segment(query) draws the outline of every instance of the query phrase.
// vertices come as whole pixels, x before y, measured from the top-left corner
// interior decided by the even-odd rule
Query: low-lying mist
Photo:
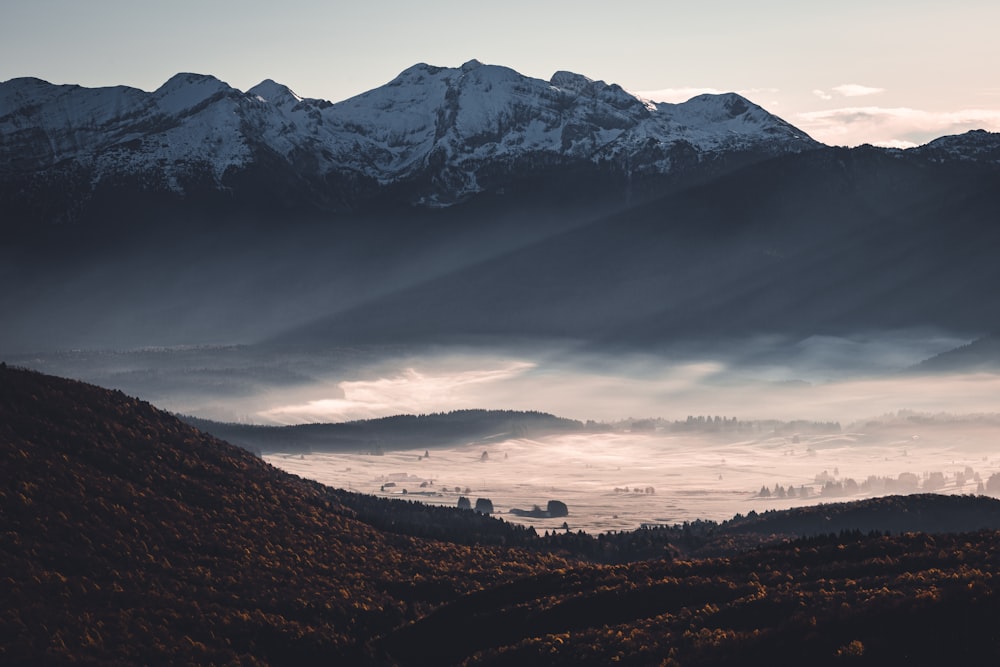
[[[541,411],[579,420],[609,421],[648,417],[681,419],[689,415],[723,415],[744,419],[815,420],[847,423],[904,409],[923,412],[980,413],[997,411],[1000,376],[991,372],[922,374],[912,371],[916,363],[969,341],[935,332],[908,332],[852,337],[814,337],[801,340],[761,337],[749,340],[676,343],[656,350],[604,349],[574,341],[512,342],[442,346],[378,346],[318,349],[271,348],[264,346],[221,346],[102,351],[82,350],[12,357],[8,361],[55,374],[79,378],[140,396],[168,410],[215,420],[281,425],[359,420],[401,414],[423,414],[473,408]]]
[[[739,431],[672,430],[670,426],[649,432],[595,432],[469,444],[457,447],[388,452],[381,456],[357,453],[264,454],[267,461],[285,470],[333,486],[378,495],[456,507],[463,496],[473,504],[480,498],[489,499],[495,512],[504,519],[546,530],[569,529],[594,533],[638,528],[644,524],[673,524],[700,519],[723,521],[739,514],[892,494],[924,492],[964,493],[1000,492],[1000,460],[996,447],[1000,421],[982,419],[945,422],[913,415],[901,415],[840,430],[802,423],[799,431],[776,424],[742,424]],[[545,508],[551,499],[567,504],[569,515],[548,518],[511,513],[516,509]]]
[[[717,361],[666,361],[658,359],[635,359],[615,369],[528,357],[446,357],[389,363],[367,376],[288,393],[291,400],[257,412],[247,418],[280,424],[350,421],[399,414],[422,414],[469,408],[495,408],[542,411],[579,420],[611,421],[616,419],[666,416],[672,418],[704,414],[790,420],[803,419],[848,422],[902,409],[930,412],[988,412],[998,409],[994,396],[1000,395],[1000,375],[970,374],[924,376],[861,376],[809,381],[780,377],[768,378],[766,368],[758,375],[748,368],[734,368]]]
[[[652,351],[602,349],[572,341],[521,343],[300,349],[253,346],[160,348],[120,351],[76,351],[9,358],[9,362],[118,389],[175,412],[220,421],[279,425],[360,420],[403,414],[425,414],[466,409],[543,411],[585,423],[580,433],[534,437],[505,433],[479,442],[383,453],[263,452],[268,461],[291,472],[344,488],[453,506],[460,496],[489,497],[504,518],[553,529],[563,522],[512,516],[509,512],[559,500],[570,506],[569,527],[591,531],[634,528],[642,524],[730,518],[733,514],[890,493],[928,491],[951,493],[980,493],[1000,467],[1000,374],[989,372],[929,374],[913,370],[918,362],[968,342],[953,335],[913,331],[854,337],[813,337],[801,340],[762,337],[752,340],[674,344]],[[705,423],[744,424],[739,428],[697,428],[700,415],[711,418]],[[676,428],[694,416],[695,429]]]

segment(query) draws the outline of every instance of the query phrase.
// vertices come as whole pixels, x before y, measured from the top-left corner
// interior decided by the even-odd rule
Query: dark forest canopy
[[[346,451],[382,452],[392,450],[452,445],[485,439],[502,439],[518,437],[532,437],[583,430],[584,425],[580,422],[540,412],[505,410],[459,410],[450,412],[415,415],[401,415],[339,423],[269,426],[223,423],[186,416],[180,418],[203,431],[253,450],[273,452]]]

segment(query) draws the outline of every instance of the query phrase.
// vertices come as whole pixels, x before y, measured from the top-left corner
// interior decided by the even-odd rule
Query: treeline
[[[728,557],[767,545],[803,537],[848,533],[881,534],[965,532],[1000,528],[1000,500],[991,497],[924,494],[879,497],[857,501],[739,514],[727,521],[698,520],[672,525],[647,526],[635,530],[606,532],[597,535],[563,528],[551,528],[540,531],[467,509],[428,505],[417,501],[388,499],[331,488],[330,493],[341,503],[355,511],[358,518],[384,531],[469,545],[513,546],[558,555],[563,558],[610,564],[654,559]]]
[[[743,420],[733,417],[703,415],[695,416],[689,415],[683,420],[669,420],[661,418],[653,418],[613,422],[608,426],[613,430],[625,430],[633,432],[700,432],[723,433],[794,435],[800,433],[815,433],[824,434],[841,432],[840,422],[827,422],[804,420]],[[597,426],[595,422],[587,422],[588,426]]]
[[[189,416],[178,416],[200,430],[257,453],[302,453],[331,451],[376,454],[392,450],[456,445],[487,439],[524,438],[581,431],[584,427],[581,422],[534,411],[490,410],[461,410],[444,413],[394,416],[341,423],[296,425],[279,427],[216,422]]]

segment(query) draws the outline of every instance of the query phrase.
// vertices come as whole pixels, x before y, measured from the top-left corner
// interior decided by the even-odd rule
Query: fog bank
[[[896,411],[979,413],[999,410],[1000,375],[992,372],[919,374],[906,371],[924,359],[969,341],[932,332],[899,332],[863,337],[812,337],[798,341],[763,337],[750,340],[676,343],[653,352],[601,349],[571,341],[510,342],[457,346],[381,346],[317,349],[275,349],[259,346],[160,348],[119,351],[76,351],[9,358],[8,362],[119,389],[173,411],[216,420],[274,424],[349,421],[401,414],[422,414],[472,408],[542,411],[578,420],[612,421],[633,418],[683,419],[688,415],[716,415],[746,419],[813,420],[846,423]]]

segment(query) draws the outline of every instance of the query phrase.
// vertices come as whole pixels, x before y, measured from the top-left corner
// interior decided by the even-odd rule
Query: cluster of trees
[[[801,485],[797,490],[791,483],[787,488],[780,485],[776,484],[773,491],[766,486],[762,486],[757,496],[761,498],[809,498],[812,494],[812,488]]]
[[[473,510],[479,514],[490,515],[494,513],[494,508],[491,500],[486,498],[477,498],[474,506],[467,496],[460,496],[457,502],[457,508],[461,510]],[[446,519],[450,519],[450,515],[445,514]]]
[[[815,483],[819,486],[818,495],[825,499],[851,496],[861,494],[906,494],[920,491],[928,493],[939,491],[947,486],[949,479],[943,472],[938,471],[925,473],[922,477],[910,472],[904,472],[895,477],[871,475],[859,482],[852,478],[838,479],[839,470],[832,475],[826,470],[815,476]],[[984,483],[980,475],[967,465],[965,470],[954,473],[953,481],[956,488],[960,489],[971,483],[975,483],[975,493],[981,495],[985,493],[1000,494],[1000,473],[995,473]],[[811,486],[800,485],[797,490],[792,484],[787,487],[776,484],[773,490],[764,484],[757,494],[759,498],[808,498],[815,492]]]
[[[603,425],[606,430],[641,432],[653,432],[657,431],[674,432],[742,433],[757,434],[777,434],[793,436],[799,433],[837,433],[841,431],[840,422],[823,422],[804,420],[783,421],[779,420],[741,420],[736,417],[729,417],[714,415],[689,415],[683,420],[669,420],[661,418],[633,419]],[[600,430],[602,425],[595,422],[588,421],[586,425],[589,430]]]

